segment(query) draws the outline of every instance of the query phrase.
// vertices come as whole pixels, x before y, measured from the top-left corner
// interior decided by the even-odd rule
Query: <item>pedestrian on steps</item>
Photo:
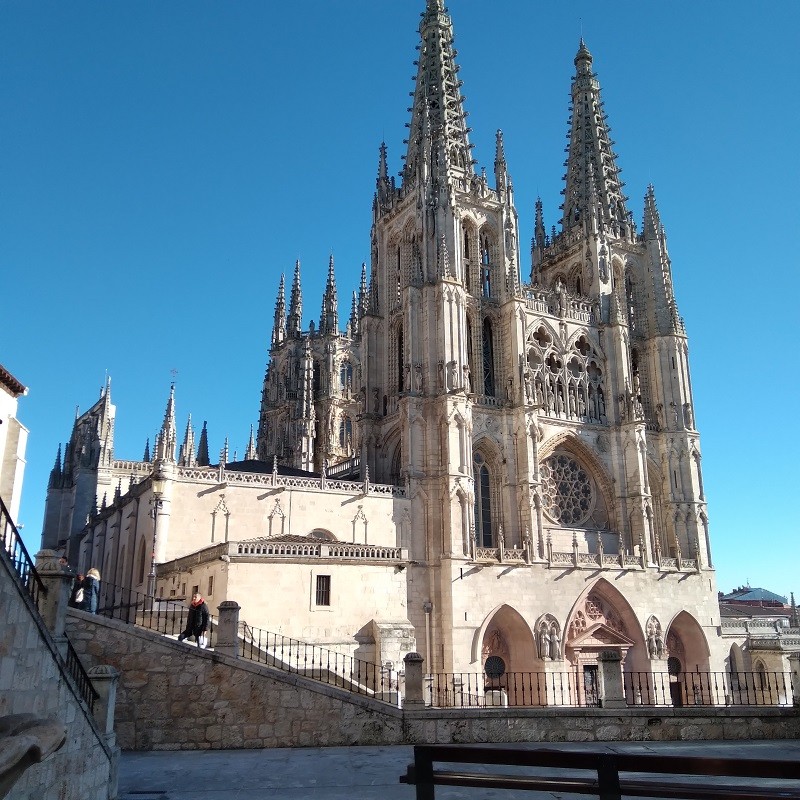
[[[179,635],[178,640],[181,641],[194,637],[198,648],[205,648],[208,642],[207,637],[207,633],[209,621],[209,612],[207,604],[200,593],[195,593],[192,598],[184,631]]]
[[[99,571],[95,568],[91,568],[87,572],[82,584],[83,588],[83,595],[82,602],[80,606],[81,609],[90,613],[97,613],[99,604],[100,583],[101,579]]]

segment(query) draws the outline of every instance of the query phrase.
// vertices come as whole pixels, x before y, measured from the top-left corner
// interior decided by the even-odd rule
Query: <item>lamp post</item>
[[[163,496],[166,484],[166,480],[159,471],[154,471],[151,481],[152,496],[151,503],[153,507],[152,514],[154,523],[150,571],[148,575],[147,588],[147,596],[151,602],[155,596],[156,580],[156,551],[157,541],[158,519],[160,510],[163,506],[162,496]]]

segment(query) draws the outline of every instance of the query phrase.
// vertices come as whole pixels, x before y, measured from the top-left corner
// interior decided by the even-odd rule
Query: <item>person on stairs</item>
[[[195,593],[192,598],[184,631],[178,636],[178,640],[182,641],[191,637],[195,637],[197,645],[201,649],[206,647],[208,642],[207,635],[209,620],[209,612],[208,607],[200,593]]]

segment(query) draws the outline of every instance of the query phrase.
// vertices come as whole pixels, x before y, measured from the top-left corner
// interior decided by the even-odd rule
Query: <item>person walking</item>
[[[195,593],[192,598],[184,631],[178,637],[178,641],[182,641],[193,636],[195,637],[197,646],[202,649],[206,647],[207,643],[207,631],[210,617],[208,607],[204,599],[200,593]]]
[[[97,612],[99,604],[100,583],[101,579],[99,571],[94,567],[88,570],[82,584],[83,590],[83,596],[82,603],[79,607],[83,610],[93,614]]]

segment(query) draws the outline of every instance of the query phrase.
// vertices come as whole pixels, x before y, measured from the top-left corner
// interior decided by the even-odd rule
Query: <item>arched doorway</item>
[[[681,611],[673,620],[669,627],[666,639],[668,658],[669,697],[673,706],[678,707],[689,705],[713,705],[715,701],[715,689],[710,671],[708,644],[700,626],[693,616],[686,611]]]
[[[504,604],[492,613],[482,627],[482,635],[480,643],[480,659],[482,675],[478,689],[485,699],[485,704],[500,705],[540,705],[535,669],[536,651],[533,633],[525,619],[513,608]]]
[[[645,640],[638,621],[630,605],[621,593],[604,579],[600,579],[578,599],[568,618],[565,648],[565,657],[574,671],[576,700],[578,705],[599,705],[599,655],[605,651],[615,651],[620,655],[623,674],[648,670]]]

